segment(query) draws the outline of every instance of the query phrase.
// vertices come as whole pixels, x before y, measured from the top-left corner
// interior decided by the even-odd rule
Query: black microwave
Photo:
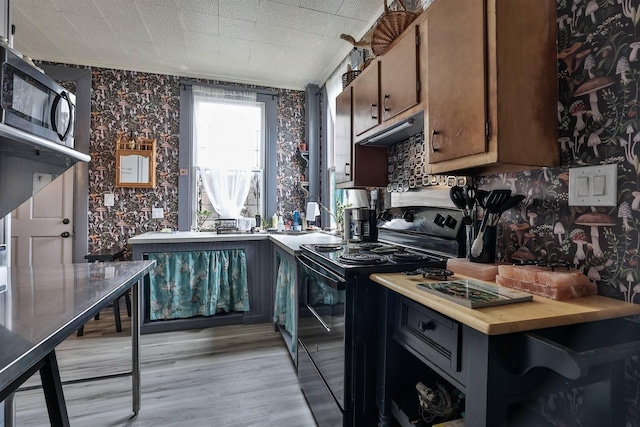
[[[2,59],[1,114],[0,122],[25,132],[74,149],[75,96],[72,92],[68,91],[38,69],[24,61],[20,56],[10,49],[0,47],[0,54]]]

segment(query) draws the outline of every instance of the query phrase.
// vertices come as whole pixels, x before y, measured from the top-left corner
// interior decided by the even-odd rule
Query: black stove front
[[[368,279],[370,274],[392,272],[414,272],[420,269],[444,269],[448,258],[464,252],[464,247],[459,248],[457,239],[460,235],[461,215],[458,211],[438,211],[415,209],[408,214],[391,210],[387,218],[379,222],[379,242],[369,242],[322,245],[301,245],[301,253],[297,256],[298,304],[298,379],[318,426],[344,426],[375,425],[375,420],[367,417],[375,413],[375,386],[371,379],[375,377],[376,344],[379,294],[379,286]]]

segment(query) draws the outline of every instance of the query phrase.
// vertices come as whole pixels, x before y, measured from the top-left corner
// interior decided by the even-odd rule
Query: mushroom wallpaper
[[[565,260],[582,271],[598,286],[598,294],[640,304],[640,238],[640,66],[640,2],[636,0],[557,0],[559,101],[557,114],[558,118],[561,168],[486,176],[479,179],[479,189],[510,188],[514,193],[526,196],[519,206],[505,213],[498,227],[497,260],[528,259]],[[618,199],[615,207],[569,207],[568,202],[568,167],[616,164],[618,169]],[[581,389],[545,397],[538,402],[538,410],[552,426],[582,426],[581,412],[582,398]],[[627,411],[627,426],[640,426],[640,363],[636,357],[626,362],[625,400]]]
[[[180,77],[93,67],[92,72],[92,114],[90,149],[92,158],[89,169],[89,251],[118,246],[124,246],[129,238],[142,233],[168,227],[177,228],[178,192],[179,100]],[[304,92],[274,88],[278,94],[277,113],[277,164],[279,169],[277,193],[277,207],[280,212],[289,212],[304,207],[305,196],[299,186],[299,161],[295,157],[297,147],[304,139]],[[119,135],[128,133],[157,139],[157,189],[115,188],[115,141]],[[165,216],[163,220],[151,219],[151,207],[163,207]],[[115,193],[115,207],[104,206],[104,193]]]

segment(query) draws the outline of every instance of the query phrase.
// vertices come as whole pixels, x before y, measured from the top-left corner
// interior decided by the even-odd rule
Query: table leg
[[[69,426],[68,416],[63,394],[62,385],[60,378],[57,362],[54,349],[44,358],[44,364],[40,369],[40,374],[44,393],[51,425],[56,427],[60,426],[65,427]]]
[[[140,408],[140,392],[141,388],[140,357],[140,299],[139,297],[142,284],[142,279],[132,286],[132,317],[131,324],[132,346],[132,391],[133,409],[134,415],[138,415]]]
[[[474,426],[483,427],[507,427],[507,404],[508,376],[504,369],[504,359],[508,352],[507,343],[499,336],[488,336],[465,326],[464,332],[465,338],[464,344],[468,352],[466,356],[466,368],[467,372],[466,385],[466,401],[465,408],[466,418],[474,421]]]
[[[11,393],[4,401],[4,427],[15,427],[15,393]]]

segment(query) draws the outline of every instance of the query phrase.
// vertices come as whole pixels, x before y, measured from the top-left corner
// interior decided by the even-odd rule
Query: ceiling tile
[[[58,10],[58,7],[50,0],[19,0],[21,1],[12,3],[12,7],[20,9],[23,8],[34,7],[52,10]]]
[[[318,35],[314,34],[304,31],[294,30],[290,30],[290,37],[285,45],[289,47],[300,49],[314,49],[318,41]]]
[[[168,8],[177,9],[178,6],[175,0],[134,0],[138,7],[142,7],[157,8],[155,7]]]
[[[314,0],[300,0],[300,7],[323,12],[332,14],[336,14],[342,4],[346,0],[324,0],[320,1]]]
[[[68,22],[77,30],[79,34],[83,35],[86,40],[104,37],[114,37],[115,35],[113,31],[106,21],[99,15],[95,15],[91,16],[66,12],[65,16]]]
[[[291,38],[291,30],[281,27],[274,26],[266,24],[258,23],[255,28],[254,36],[253,40],[263,42],[263,43],[274,44],[285,46],[288,44]]]
[[[219,15],[219,4],[218,0],[175,0],[177,5],[179,9],[209,14],[215,15]]]
[[[219,5],[219,12],[220,16],[255,22],[257,20],[260,3],[260,0],[220,0]]]
[[[181,11],[183,26],[185,30],[198,33],[219,35],[219,17],[216,15],[207,14],[189,11]]]
[[[292,6],[296,6],[296,7],[300,5],[301,0],[272,0],[275,2],[285,4]]]
[[[277,58],[281,55],[282,47],[277,45],[263,43],[255,41],[252,43],[251,55],[250,59],[255,61],[257,59],[263,61],[273,58]]]
[[[296,9],[284,4],[266,0],[260,2],[259,17],[257,23],[266,24],[288,28],[292,28],[296,14]]]
[[[135,41],[122,46],[126,54],[134,60],[137,58],[156,58],[157,56],[155,49],[155,47],[152,43],[148,43]]]
[[[190,63],[197,64],[218,63],[220,58],[219,52],[207,51],[200,50],[189,47],[188,50],[188,55]]]
[[[339,15],[368,22],[369,22],[373,19],[371,18],[380,16],[384,10],[383,3],[378,0],[349,0],[343,2],[337,13]]]
[[[220,37],[220,49],[221,55],[225,55],[236,56],[244,58],[248,61],[251,51],[252,42],[244,40],[236,39],[225,37]]]
[[[142,20],[149,30],[152,28],[160,29],[165,28],[181,28],[180,11],[176,8],[171,8],[156,6],[150,2],[145,2],[143,3],[136,3]]]
[[[184,34],[186,45],[189,50],[209,52],[220,52],[220,40],[219,36],[209,34],[205,34],[189,32],[184,32]]]
[[[330,14],[307,9],[298,9],[295,17],[292,23],[291,28],[312,33],[324,35],[331,35],[330,29],[332,26],[332,21],[337,17]]]
[[[124,42],[128,40],[151,42],[151,38],[145,26],[140,24],[140,21],[136,20],[135,17],[125,16],[119,18],[115,18],[111,17],[107,22],[118,39]]]
[[[12,0],[16,32],[15,46],[36,59],[178,75],[186,77],[193,76],[257,84],[273,87],[302,88],[309,82],[322,82],[349,53],[351,46],[338,37],[343,32],[357,37],[364,34],[382,10],[381,0]]]
[[[129,0],[111,0],[107,1],[95,0],[95,4],[102,14],[104,16],[108,19],[111,17],[116,17],[132,19],[140,23],[141,18],[138,9],[133,1]]]
[[[182,48],[184,47],[164,45],[159,48],[156,44],[156,52],[157,56],[161,58],[163,57],[167,58],[171,58],[171,62],[188,62],[190,58],[187,49]]]
[[[99,15],[99,11],[95,4],[91,1],[73,0],[51,0],[56,6],[58,10],[66,12],[72,12],[77,14],[81,14],[90,16],[94,16]]]
[[[185,43],[184,33],[181,29],[169,27],[165,28],[158,28],[154,27],[149,29],[149,33],[152,41],[155,44],[162,45],[166,45],[186,47],[186,41]]]
[[[221,15],[220,20],[220,35],[232,38],[235,38],[245,40],[253,40],[254,33],[255,29],[255,23],[250,21],[246,21],[223,17]]]
[[[219,61],[220,69],[245,69],[249,61],[249,55],[237,55],[232,52],[229,54],[225,53],[221,53],[219,57]]]

